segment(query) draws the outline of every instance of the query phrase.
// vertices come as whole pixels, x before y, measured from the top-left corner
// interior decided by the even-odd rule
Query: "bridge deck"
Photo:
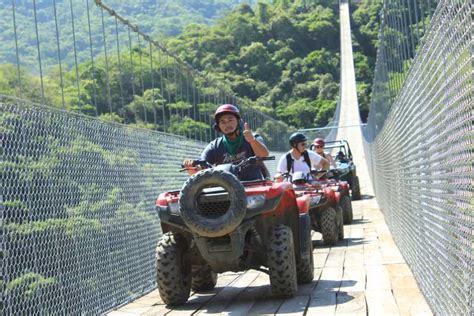
[[[363,200],[353,202],[354,220],[352,224],[345,226],[345,240],[332,247],[323,246],[320,233],[313,233],[315,272],[314,282],[299,287],[297,295],[290,299],[273,299],[270,294],[269,279],[264,273],[252,270],[245,273],[227,273],[219,275],[218,283],[215,289],[206,293],[193,294],[185,305],[178,308],[168,308],[161,300],[156,290],[133,302],[108,314],[116,316],[123,315],[189,315],[193,314],[248,315],[276,314],[313,315],[433,315],[419,289],[413,276],[393,240],[375,198],[365,162],[361,128],[346,128],[338,130],[337,139],[345,139],[349,141],[357,167]],[[355,125],[360,122],[357,100],[353,62],[348,2],[341,1],[340,10],[341,32],[341,107],[339,126]]]

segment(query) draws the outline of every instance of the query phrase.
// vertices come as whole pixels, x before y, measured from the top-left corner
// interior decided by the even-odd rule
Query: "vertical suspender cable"
[[[415,21],[416,25],[416,29],[417,39],[416,44],[417,46],[420,40],[419,25],[418,9],[417,5],[417,1],[415,0],[413,0],[414,9]],[[407,1],[412,1],[410,0],[409,0]]]
[[[154,117],[154,123],[156,129],[158,125],[157,119],[157,115],[154,97],[155,91],[154,78],[153,59],[153,51],[151,42],[149,42],[149,48],[150,66],[150,70],[151,88],[151,92],[152,90],[151,97],[151,107],[153,111]]]
[[[171,97],[170,86],[172,86],[171,84],[169,72],[169,57],[166,53],[166,66],[165,70],[166,76],[166,83],[165,88],[168,102],[169,119],[168,124],[169,122],[168,130],[171,126],[172,110],[172,107],[169,106],[171,103]]]
[[[392,51],[390,43],[391,36],[390,32],[389,17],[390,12],[387,3],[386,7],[384,4],[384,17],[382,20],[382,28],[381,26],[382,31],[383,43],[379,46],[384,47],[385,54],[385,58],[384,63],[387,67],[387,81],[390,97],[392,99],[394,90],[393,86],[393,82],[390,78],[390,72],[393,71],[393,62],[391,57]]]
[[[160,79],[160,93],[162,100],[162,114],[163,132],[167,131],[166,130],[166,114],[165,107],[166,103],[164,98],[165,98],[164,90],[163,77],[163,67],[161,50],[158,50],[158,56]]]
[[[395,98],[398,84],[398,77],[396,74],[398,71],[396,53],[397,44],[396,29],[393,17],[393,7],[392,3],[389,3],[389,12],[387,16],[388,20],[388,25],[390,31],[388,39],[390,40],[389,44],[390,54],[388,61],[391,61],[391,65],[392,79],[389,81],[393,82],[392,88],[393,88],[392,94]]]
[[[18,92],[18,94],[17,94],[19,98],[22,98],[22,84],[21,80],[20,63],[19,56],[18,43],[17,30],[16,23],[15,4],[15,0],[12,0],[12,5],[13,23],[14,37],[15,41],[16,59],[18,83],[19,87]]]
[[[92,71],[93,89],[93,97],[95,109],[95,115],[98,116],[97,94],[96,84],[94,59],[93,50],[92,34],[91,29],[90,11],[89,6],[89,0],[86,0],[87,12],[88,27],[89,35],[90,52],[91,62]]]
[[[428,16],[430,19],[431,22],[432,11],[432,7],[431,2],[430,0],[427,0],[428,6]]]
[[[141,88],[143,104],[144,116],[144,122],[147,123],[148,123],[147,114],[146,102],[144,90],[143,68],[142,59],[142,49],[140,39],[140,35],[137,33],[138,48],[139,56],[140,79],[141,83]]]
[[[105,27],[103,10],[101,7],[101,11],[102,31],[103,35],[104,53],[106,70],[106,82],[108,95],[108,99],[109,113],[113,113],[112,112],[111,91],[109,77],[109,71],[108,58],[107,49],[106,38]]]
[[[116,39],[117,59],[119,74],[119,85],[121,101],[121,112],[123,112],[124,122],[125,122],[126,113],[125,112],[125,106],[123,90],[123,86],[122,77],[123,79],[122,71],[122,67],[120,53],[120,48],[118,32],[118,24],[117,17],[115,17],[115,25]]]
[[[426,34],[425,23],[425,17],[423,4],[423,0],[420,0],[420,9],[422,23],[423,31],[422,37],[423,36]]]
[[[406,7],[408,11],[409,26],[407,32],[411,33],[410,34],[410,39],[412,52],[411,53],[411,57],[414,58],[416,49],[415,42],[413,35],[413,25],[412,14],[411,9],[410,0],[406,0]]]
[[[400,0],[398,0],[394,2],[394,7],[395,5],[394,11],[395,13],[393,17],[397,32],[397,39],[398,39],[396,47],[398,52],[398,63],[400,75],[404,73],[404,67],[403,63],[406,58],[405,53],[406,53],[405,48],[404,42],[402,38],[401,16],[401,12],[398,6],[398,1]],[[401,76],[397,76],[398,79],[397,94],[400,89],[402,84]]]
[[[45,104],[44,87],[43,79],[42,66],[41,58],[40,45],[38,27],[37,18],[36,5],[36,1],[34,0],[33,1],[34,16],[35,24],[36,38],[37,50],[39,65],[40,78],[41,86],[41,91],[42,103]]]
[[[60,84],[62,103],[62,108],[65,109],[64,90],[64,86],[62,72],[61,52],[60,47],[60,42],[58,25],[57,16],[56,0],[53,0],[53,5],[55,24],[56,37],[57,47],[57,54],[59,69]]]
[[[71,20],[72,25],[73,45],[74,53],[75,67],[76,77],[76,81],[78,96],[78,100],[80,100],[80,81],[78,68],[77,55],[76,43],[75,32],[74,13],[73,5],[72,0],[70,0]]]
[[[177,66],[176,62],[173,62],[173,76],[175,85],[175,89],[174,90],[175,94],[174,103],[177,104],[179,100],[178,89],[178,77]],[[182,108],[178,107],[177,107],[176,111],[182,118],[183,116]]]
[[[405,61],[409,61],[412,57],[411,52],[410,43],[408,35],[409,31],[408,30],[408,24],[405,12],[406,11],[404,5],[404,0],[400,0],[399,4],[399,8],[401,16],[401,33],[405,35],[403,43],[406,50],[406,56]],[[405,73],[405,68],[404,71]]]
[[[133,97],[135,94],[135,82],[133,57],[131,32],[130,33],[130,28],[128,28],[129,47],[130,62],[131,70],[131,76],[130,80],[132,85],[132,91]]]

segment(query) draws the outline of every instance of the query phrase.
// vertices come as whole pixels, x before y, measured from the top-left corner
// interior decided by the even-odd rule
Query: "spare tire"
[[[209,169],[197,173],[186,181],[181,190],[179,202],[181,215],[184,222],[192,232],[205,237],[218,237],[226,235],[235,230],[244,218],[246,213],[247,201],[244,187],[234,175],[224,170]]]

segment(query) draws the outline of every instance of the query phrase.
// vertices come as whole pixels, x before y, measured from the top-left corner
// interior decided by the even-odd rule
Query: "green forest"
[[[51,1],[36,1],[36,8],[43,55],[43,69],[38,68],[34,20],[26,17],[32,12],[31,3],[16,1],[16,19],[20,58],[20,81],[16,64],[15,45],[11,18],[1,20],[2,40],[6,43],[0,51],[0,93],[16,96],[21,91],[20,97],[89,115],[98,115],[105,119],[184,135],[202,133],[208,129],[207,121],[217,103],[226,100],[222,95],[237,95],[245,104],[287,124],[291,129],[324,126],[333,115],[337,103],[339,88],[339,42],[338,1],[322,0],[276,0],[272,2],[234,1],[203,1],[180,0],[176,1],[140,1],[133,4],[110,0],[109,6],[138,25],[142,31],[158,41],[171,52],[206,76],[189,78],[189,72],[155,48],[149,49],[149,44],[135,34],[131,37],[124,27],[109,17],[103,18],[96,7],[71,10],[71,1],[57,1],[58,32],[54,32],[55,22],[51,12]],[[359,101],[363,121],[367,116],[377,43],[379,1],[364,0],[352,9],[352,20],[355,62]],[[64,31],[71,25],[71,17],[75,17],[76,33]],[[3,5],[0,14],[11,14],[12,7]],[[195,102],[199,113],[190,114]],[[264,128],[258,132],[269,135],[269,131]]]
[[[19,58],[17,62],[11,2],[1,0],[0,5],[2,46],[0,50],[0,94],[19,97],[70,111],[149,129],[210,139],[209,125],[212,114],[219,102],[230,101],[224,95],[237,95],[243,103],[287,124],[284,128],[268,120],[258,129],[271,149],[283,151],[287,149],[285,134],[289,129],[325,125],[334,113],[339,91],[339,30],[337,1],[311,0],[262,2],[177,0],[172,1],[135,1],[131,4],[110,1],[110,6],[140,26],[143,31],[202,74],[197,76],[132,33],[132,41],[124,26],[116,27],[113,18],[105,16],[103,30],[101,11],[95,7],[91,8],[91,33],[86,8],[76,7],[75,34],[71,28],[71,1],[57,1],[58,30],[51,12],[51,1],[36,1],[42,57],[42,69],[38,68],[36,32],[31,16],[31,1],[15,1]],[[3,232],[8,251],[1,254],[8,266],[0,285],[5,294],[0,310],[47,314],[99,314],[154,286],[153,249],[160,234],[153,203],[158,191],[178,188],[186,176],[179,179],[177,162],[201,151],[197,143],[184,138],[130,129],[121,125],[107,124],[44,108],[12,105],[2,99],[0,120],[5,148],[2,177],[7,185],[2,203],[4,218]],[[364,118],[367,114],[377,43],[379,1],[367,1],[352,7],[354,53],[359,99]],[[157,19],[159,8],[168,8],[167,19]]]

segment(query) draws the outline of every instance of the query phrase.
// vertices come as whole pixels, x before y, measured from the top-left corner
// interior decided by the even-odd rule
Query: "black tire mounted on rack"
[[[244,188],[235,175],[223,170],[209,169],[200,172],[189,178],[182,187],[179,201],[181,216],[186,225],[195,233],[201,236],[210,237],[219,237],[228,234],[238,227],[245,216],[246,212],[246,196]],[[228,200],[229,204],[227,209],[218,209],[219,213],[210,215],[202,211],[198,200],[204,188],[221,187],[228,193]]]

